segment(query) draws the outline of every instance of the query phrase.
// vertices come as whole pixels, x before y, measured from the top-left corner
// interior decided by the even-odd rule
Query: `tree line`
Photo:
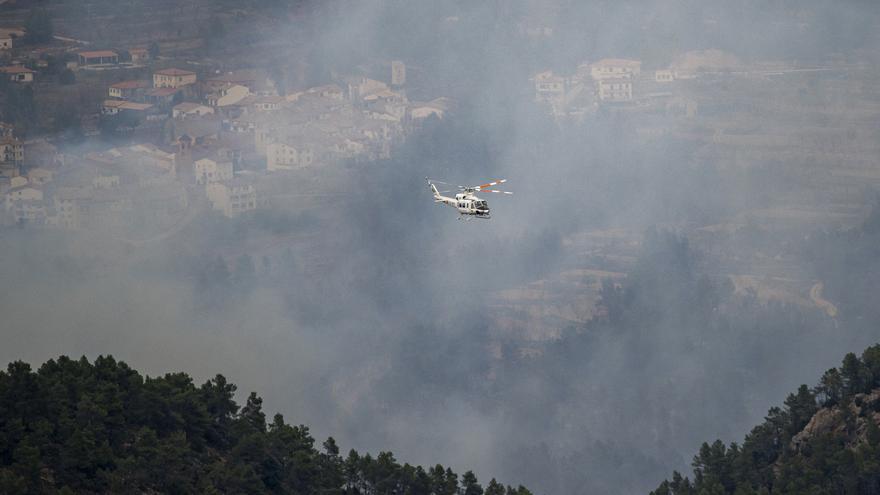
[[[219,374],[198,387],[186,373],[171,373],[158,377],[146,377],[111,356],[75,360],[62,356],[45,363],[34,372],[28,363],[15,361],[0,376],[0,493],[120,493],[219,494],[226,493],[287,494],[531,495],[527,488],[505,486],[492,479],[484,488],[470,470],[461,476],[439,464],[428,469],[399,462],[391,452],[381,452],[375,457],[352,450],[344,457],[332,436],[317,449],[308,427],[288,425],[279,413],[268,422],[259,396],[252,392],[242,407],[234,399],[236,387]]]
[[[880,387],[880,344],[865,349],[860,358],[851,352],[846,355],[840,368],[832,368],[824,373],[817,386],[810,388],[804,385],[786,398],[783,406],[770,409],[764,422],[751,430],[741,445],[735,442],[728,446],[719,440],[711,444],[703,443],[693,462],[693,480],[674,471],[671,481],[665,479],[651,495],[849,494],[874,494],[880,492],[880,433],[876,415],[880,408],[877,392]],[[831,411],[830,427],[817,427],[793,441],[822,407]]]

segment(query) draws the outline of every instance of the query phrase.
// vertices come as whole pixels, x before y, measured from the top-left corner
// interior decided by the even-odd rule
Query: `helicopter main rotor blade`
[[[480,189],[497,185],[505,183],[508,179],[499,179],[501,180],[496,180],[488,183],[477,186],[475,187]]]
[[[514,193],[509,191],[492,190],[486,189],[482,189],[484,190],[480,190],[480,192],[485,192],[498,193],[511,195]]]

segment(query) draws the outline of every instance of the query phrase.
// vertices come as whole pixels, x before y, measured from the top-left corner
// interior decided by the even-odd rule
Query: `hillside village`
[[[0,124],[3,151],[0,164],[0,225],[66,229],[121,228],[129,232],[156,233],[210,208],[231,219],[271,203],[273,193],[285,193],[281,183],[298,183],[297,173],[321,170],[332,164],[354,163],[385,158],[429,117],[444,118],[453,102],[438,95],[419,102],[408,98],[407,67],[401,60],[373,61],[371,67],[356,74],[330,74],[311,86],[294,67],[302,55],[289,52],[298,42],[295,36],[274,47],[280,57],[285,52],[294,60],[292,69],[267,70],[254,64],[249,51],[234,48],[251,23],[272,24],[271,15],[254,8],[235,13],[223,6],[210,6],[214,13],[206,20],[200,3],[177,19],[156,26],[139,24],[139,31],[83,32],[96,18],[84,17],[86,24],[72,22],[83,14],[75,12],[53,19],[51,13],[41,8],[17,9],[14,1],[0,15],[0,72],[8,76],[1,81],[6,97]],[[117,25],[136,21],[137,12],[129,11],[112,17]],[[224,34],[204,33],[206,24]],[[206,44],[222,36],[227,43]],[[66,3],[52,12],[66,12]],[[101,41],[82,40],[92,34]]]
[[[715,49],[684,52],[676,56],[670,65],[643,70],[643,62],[639,60],[616,58],[605,58],[592,62],[583,62],[567,74],[557,74],[552,69],[535,74],[530,81],[534,84],[535,101],[546,106],[549,113],[558,120],[581,120],[586,116],[595,114],[601,106],[611,106],[624,111],[636,111],[694,118],[698,113],[699,101],[685,85],[702,80],[734,80],[739,79],[764,80],[802,73],[843,72],[851,67],[844,64],[807,66],[783,61],[767,61],[759,63],[746,63],[730,53]]]
[[[442,97],[425,103],[408,101],[405,85],[406,69],[402,62],[393,61],[387,83],[360,75],[342,78],[338,82],[283,94],[264,70],[242,69],[200,78],[196,71],[173,67],[153,70],[150,79],[121,81],[107,85],[100,110],[101,125],[136,136],[153,130],[162,136],[161,141],[132,139],[130,144],[79,153],[57,148],[41,140],[24,143],[10,124],[3,123],[4,157],[0,190],[5,198],[4,223],[77,229],[90,226],[130,222],[133,215],[143,222],[166,223],[203,200],[229,218],[257,208],[266,198],[261,196],[259,183],[273,174],[336,163],[388,158],[394,145],[431,115],[441,119],[451,103]],[[116,69],[120,63],[117,51],[78,51],[78,61],[69,66],[78,71]],[[50,148],[45,161],[27,160],[28,148]],[[149,54],[137,60],[149,64]],[[14,84],[30,84],[24,78]]]
[[[832,61],[811,64],[780,61],[746,62],[729,53],[712,49],[685,52],[674,57],[669,65],[651,65],[635,59],[604,58],[575,65],[564,71],[543,70],[527,80],[533,100],[562,132],[573,132],[584,121],[597,124],[627,121],[640,146],[666,148],[670,142],[695,150],[679,165],[698,176],[703,166],[749,184],[754,196],[730,201],[741,211],[718,219],[706,214],[705,223],[675,224],[671,227],[689,229],[689,240],[707,255],[706,270],[730,276],[737,292],[754,294],[757,298],[822,308],[829,316],[837,312],[816,296],[823,286],[797,263],[790,247],[817,229],[860,226],[880,182],[876,159],[878,149],[876,128],[870,124],[878,111],[876,85],[876,72],[855,61]],[[559,274],[496,294],[493,310],[501,327],[536,340],[556,339],[561,326],[582,324],[603,312],[598,304],[603,278],[621,280],[637,258],[642,233],[621,228],[572,234],[564,240],[572,261]],[[768,238],[776,236],[778,240],[757,245],[749,237]],[[774,185],[774,179],[784,176],[784,186]]]
[[[128,79],[107,83],[90,128],[86,116],[82,130],[87,139],[101,143],[107,135],[124,135],[127,142],[110,148],[80,150],[72,146],[59,147],[40,138],[22,141],[10,123],[2,123],[3,161],[0,165],[0,191],[4,198],[3,223],[78,229],[93,224],[108,225],[105,211],[125,224],[127,215],[137,215],[143,221],[167,222],[201,201],[232,218],[269,201],[258,185],[275,174],[306,169],[319,169],[324,165],[389,158],[392,149],[430,117],[443,118],[454,104],[449,98],[437,97],[428,101],[411,101],[407,96],[406,65],[400,61],[387,61],[384,81],[361,75],[348,75],[303,90],[285,90],[264,69],[242,68],[226,71],[169,67],[143,46],[124,50],[81,50],[66,53],[73,59],[64,66],[77,74],[99,73],[148,74],[146,78]],[[739,62],[719,52],[688,53],[667,70],[643,71],[639,60],[607,59],[579,65],[573,75],[564,77],[547,70],[534,76],[535,100],[558,119],[581,119],[602,109],[653,114],[659,109],[665,114],[693,118],[698,112],[698,100],[675,89],[679,83],[730,72]],[[32,85],[39,72],[14,59],[3,69],[15,86]],[[173,200],[139,200],[140,196]]]

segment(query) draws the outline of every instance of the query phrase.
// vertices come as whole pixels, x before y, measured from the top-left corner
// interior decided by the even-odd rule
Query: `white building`
[[[405,96],[400,93],[388,90],[382,90],[363,96],[363,105],[366,110],[380,118],[387,118],[384,116],[389,116],[398,122],[402,121],[406,114],[406,109],[408,102]]]
[[[565,95],[565,79],[560,76],[554,75],[552,71],[546,71],[536,75],[534,79],[535,83],[536,101],[550,102],[561,101]]]
[[[213,160],[205,158],[194,162],[194,171],[196,183],[202,185],[218,182],[224,182],[233,179],[233,166],[231,162],[217,162]]]
[[[98,175],[93,179],[92,184],[94,188],[99,189],[107,189],[120,186],[120,177],[117,175]]]
[[[111,98],[127,99],[131,99],[143,94],[146,89],[150,87],[150,82],[145,80],[130,80],[128,81],[123,81],[110,85],[108,89],[108,93]]]
[[[614,79],[602,79],[597,81],[599,101],[607,102],[619,102],[632,100],[632,80],[628,78],[616,78]]]
[[[5,196],[5,206],[7,210],[12,209],[14,203],[22,201],[43,201],[43,191],[38,188],[25,185],[23,186],[13,188],[8,191]]]
[[[28,184],[29,182],[27,177],[21,176],[16,176],[9,179],[9,189],[19,188]]]
[[[641,71],[641,62],[636,60],[620,59],[602,59],[590,65],[591,73],[591,77],[595,80],[625,78],[630,78],[638,76]]]
[[[114,115],[124,111],[130,112],[136,115],[146,115],[154,106],[150,104],[130,102],[125,100],[105,100],[102,106],[102,113],[106,115]]]
[[[245,212],[256,209],[256,191],[254,185],[238,180],[234,180],[227,183],[215,183],[206,185],[206,191],[208,198],[211,202],[214,209],[220,211],[227,217],[232,218],[236,217]]]
[[[654,78],[655,82],[664,83],[669,82],[673,82],[675,79],[674,75],[674,71],[668,69],[666,70],[659,70],[655,71],[655,76]]]
[[[24,161],[24,145],[20,140],[8,134],[7,136],[0,138],[0,162],[5,163],[13,163],[19,165]]]
[[[20,200],[12,203],[7,209],[7,215],[13,222],[18,223],[23,222],[34,225],[46,225],[47,213],[46,203],[41,200]]]
[[[6,74],[6,76],[11,82],[26,83],[33,82],[35,71],[22,66],[7,66],[3,67],[0,67],[0,73]]]
[[[280,143],[271,143],[266,146],[267,154],[267,171],[290,170],[307,166],[313,163],[315,158],[313,150],[309,147],[301,145],[296,145]]]
[[[55,214],[54,222],[56,226],[69,229],[75,229],[81,227],[83,222],[83,211],[87,203],[91,201],[93,197],[93,193],[89,188],[83,187],[59,187],[53,195]]]
[[[188,102],[183,102],[173,107],[172,112],[172,117],[175,119],[181,119],[187,117],[198,117],[211,114],[214,114],[214,108],[204,105]]]
[[[153,73],[153,88],[178,88],[192,84],[197,83],[197,74],[191,71],[173,68],[160,70]]]
[[[246,106],[248,110],[256,112],[276,111],[288,102],[285,97],[277,96],[260,96],[250,95],[239,103],[242,106]]]

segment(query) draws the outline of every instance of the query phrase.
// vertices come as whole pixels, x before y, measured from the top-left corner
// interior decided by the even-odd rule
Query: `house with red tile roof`
[[[4,67],[0,67],[0,73],[6,74],[10,81],[24,83],[33,82],[35,71],[22,66],[6,66]]]
[[[157,71],[153,73],[153,88],[179,88],[197,82],[197,74],[191,71],[174,68],[170,68]]]
[[[111,65],[117,65],[119,62],[119,57],[117,52],[109,50],[99,50],[97,51],[86,51],[78,52],[78,62],[80,67]]]

